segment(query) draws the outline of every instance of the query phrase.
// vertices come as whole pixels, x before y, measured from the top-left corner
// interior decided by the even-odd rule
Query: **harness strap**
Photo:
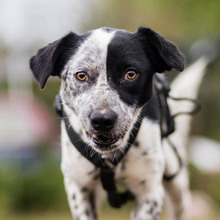
[[[195,107],[194,108],[192,111],[187,112],[185,111],[179,112],[171,116],[170,114],[169,117],[170,117],[169,121],[171,121],[171,127],[173,122],[174,125],[174,118],[180,115],[193,115],[199,112],[201,108],[200,102],[198,100],[189,98],[176,98],[169,95],[167,96],[173,100],[178,101],[188,101],[193,103]],[[167,140],[167,141],[169,144],[169,145],[175,154],[178,160],[179,167],[177,171],[175,173],[171,174],[164,174],[163,179],[167,181],[171,181],[173,179],[178,175],[182,168],[183,164],[183,162],[176,147],[173,143],[168,136],[166,136]]]
[[[77,133],[76,133],[72,127],[73,126],[69,126],[69,122],[68,118],[65,113],[64,111],[62,119],[64,120],[66,130],[68,135],[71,142],[82,155],[86,158],[93,164],[97,167],[101,167],[104,162],[102,158],[101,158],[97,152],[90,152],[90,148],[86,146],[86,145],[81,139]]]
[[[191,102],[193,103],[195,107],[191,111],[187,112],[186,111],[175,113],[177,114],[172,115],[172,118],[174,118],[180,115],[193,115],[198,113],[201,109],[201,105],[199,101],[197,99],[187,98],[183,97],[185,98],[177,98],[169,95],[169,99],[170,98],[175,101],[186,101]]]
[[[160,122],[161,134],[162,138],[167,137],[172,133],[174,132],[175,128],[175,124],[173,118],[170,113],[169,107],[167,101],[168,96],[169,98],[169,94],[170,88],[168,84],[167,84],[165,80],[163,80],[159,74],[155,74],[154,82],[154,86],[157,92],[158,96],[158,101],[160,109],[160,114],[161,112],[160,118]]]
[[[107,191],[109,204],[113,207],[115,208],[119,208],[129,200],[131,200],[134,198],[130,191],[126,191],[123,193],[121,193],[117,192],[117,191],[114,178],[114,172],[110,167],[106,166],[102,167],[101,168],[100,175],[103,188]]]
[[[163,179],[166,181],[170,181],[176,177],[178,175],[182,168],[183,164],[183,162],[180,156],[178,151],[177,150],[176,146],[172,143],[170,139],[167,137],[167,141],[171,147],[176,156],[178,160],[179,166],[178,170],[174,173],[172,174],[164,174]]]
[[[56,112],[61,118],[64,122],[66,130],[66,131],[71,142],[84,157],[86,158],[93,164],[97,167],[101,167],[104,162],[97,152],[93,153],[89,152],[89,150],[90,148],[86,146],[86,145],[82,140],[81,138],[74,130],[70,125],[68,117],[63,109],[63,108],[60,97],[59,95],[56,95],[55,104],[55,108]]]
[[[161,116],[160,118],[161,138],[167,138],[169,145],[172,149],[176,156],[178,160],[179,166],[178,170],[174,173],[169,175],[165,174],[164,175],[164,180],[169,181],[176,177],[182,168],[183,164],[182,160],[176,147],[168,137],[169,135],[175,131],[175,125],[174,118],[182,114],[191,115],[198,113],[201,107],[199,101],[195,99],[185,98],[176,98],[169,95],[170,89],[169,85],[166,80],[163,79],[160,74],[155,74],[154,81],[154,86],[156,90],[158,95],[158,99],[160,110]],[[176,101],[188,101],[192,102],[195,106],[195,107],[192,111],[188,112],[179,112],[173,115],[171,115],[167,101],[167,98],[170,98]]]
[[[107,191],[108,196],[108,200],[111,206],[115,208],[119,208],[125,203],[129,200],[131,200],[134,198],[132,194],[128,191],[126,191],[122,193],[117,192],[117,189],[115,183],[114,177],[114,173],[113,169],[109,167],[104,159],[96,152],[91,153],[89,150],[92,149],[89,147],[85,145],[87,144],[83,142],[80,137],[69,124],[69,120],[65,112],[63,109],[59,95],[56,95],[55,107],[57,114],[62,118],[60,119],[64,120],[66,130],[68,135],[71,142],[81,154],[83,156],[86,158],[93,164],[98,168],[100,168],[100,177],[103,188]],[[124,156],[128,151],[135,140],[142,122],[142,117],[140,117],[141,119],[136,122],[132,131],[130,135],[129,140],[124,152],[119,155],[120,156],[112,160],[108,160],[111,164],[115,166],[122,160]]]

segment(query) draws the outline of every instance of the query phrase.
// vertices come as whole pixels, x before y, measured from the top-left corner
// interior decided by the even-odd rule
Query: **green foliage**
[[[45,87],[43,91],[40,89],[38,84],[36,80],[33,83],[33,90],[36,95],[37,96],[39,100],[41,100],[46,107],[51,110],[52,114],[53,112],[55,117],[54,104],[53,106],[55,99],[55,95],[59,93],[60,81],[57,77],[52,78],[52,77],[50,78],[49,78]]]
[[[54,159],[50,158],[44,158],[44,160],[38,161],[34,163],[29,165],[28,170],[30,171],[24,171],[28,168],[25,169],[18,165],[2,166],[0,170],[0,203],[2,213],[17,212],[43,211],[54,210],[65,210],[68,208],[65,191],[64,190],[63,178],[59,166],[59,162]]]
[[[89,21],[88,26],[108,26],[126,29],[134,31],[139,26],[149,26],[163,34],[172,38],[179,39],[184,39],[184,41],[191,39],[197,39],[201,37],[219,37],[220,30],[219,25],[220,15],[219,11],[220,5],[220,1],[216,0],[209,0],[211,1],[203,0],[198,1],[196,0],[146,0],[106,0],[102,7],[95,9],[93,19]]]
[[[219,127],[220,121],[219,112],[220,106],[220,102],[218,101],[220,96],[220,75],[219,71],[220,67],[220,57],[218,57],[215,62],[208,66],[206,75],[201,86],[199,97],[199,101],[201,102],[202,108],[199,114],[195,115],[192,128],[193,128],[193,134],[197,134],[206,136],[215,140],[220,141],[220,125]]]
[[[220,207],[220,177],[218,173],[214,174],[207,174],[202,172],[192,165],[190,165],[190,182],[192,190],[201,190],[209,194],[218,204]]]

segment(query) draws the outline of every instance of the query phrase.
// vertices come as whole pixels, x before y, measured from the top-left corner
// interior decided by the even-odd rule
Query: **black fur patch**
[[[122,100],[126,103],[130,105],[135,105],[141,106],[148,100],[151,95],[152,87],[152,81],[153,71],[152,66],[146,55],[141,43],[134,34],[127,32],[118,31],[110,43],[108,47],[107,62],[107,75],[110,80],[109,81],[110,85],[118,92]],[[127,69],[132,69],[137,71],[138,75],[134,80],[125,80],[125,74]]]
[[[118,92],[122,100],[128,104],[142,106],[148,101],[152,93],[152,80],[154,72],[162,72],[174,68],[180,71],[182,71],[184,67],[184,58],[175,45],[155,32],[148,28],[139,28],[136,33],[131,33],[122,31],[118,31],[108,46],[107,63],[107,73],[110,85]],[[126,80],[124,77],[127,69],[133,69],[139,74],[134,80]],[[149,109],[151,116],[154,112],[153,109]],[[154,113],[153,118],[157,117]]]
[[[155,73],[156,72],[161,73],[167,70],[172,70],[170,69],[174,68],[179,71],[183,71],[184,69],[184,64],[185,60],[183,54],[180,52],[175,44],[169,41],[154,31],[149,28],[148,28],[140,27],[136,33],[136,34],[141,42],[144,49],[147,54],[147,56],[153,65]]]
[[[56,41],[50,44],[49,45],[38,50],[37,54],[30,59],[30,67],[33,72],[34,75],[38,82],[39,82],[41,89],[44,88],[44,87],[49,76],[59,76],[60,78],[60,74],[64,67],[67,62],[74,53],[76,50],[88,35],[89,34],[87,34],[80,36],[72,32],[69,33],[69,34],[59,40]]]
[[[143,116],[148,118],[154,121],[158,121],[159,123],[160,117],[160,111],[159,107],[160,108],[157,95],[155,91],[153,91],[152,96],[149,100],[145,105],[142,110],[142,112]]]

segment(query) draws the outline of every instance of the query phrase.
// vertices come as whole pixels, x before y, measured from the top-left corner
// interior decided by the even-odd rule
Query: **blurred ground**
[[[65,214],[61,213],[46,213],[42,214],[38,213],[33,213],[29,215],[22,215],[10,216],[4,217],[4,220],[40,220],[72,220],[70,214],[66,213]],[[118,220],[126,220],[130,219],[130,213],[127,211],[122,210],[118,211],[107,210],[106,208],[101,214],[99,219],[102,220],[113,220],[111,219]],[[216,213],[214,214],[204,218],[194,219],[196,218],[188,219],[186,220],[219,220],[219,217],[220,213]],[[163,218],[162,216],[161,220],[165,220],[164,216]]]

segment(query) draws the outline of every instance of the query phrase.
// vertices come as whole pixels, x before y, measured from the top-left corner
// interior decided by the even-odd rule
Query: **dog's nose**
[[[115,112],[111,110],[103,109],[105,110],[97,110],[93,111],[91,115],[90,116],[90,120],[92,125],[95,130],[100,131],[105,131],[109,130],[113,128],[117,118],[117,116]]]

